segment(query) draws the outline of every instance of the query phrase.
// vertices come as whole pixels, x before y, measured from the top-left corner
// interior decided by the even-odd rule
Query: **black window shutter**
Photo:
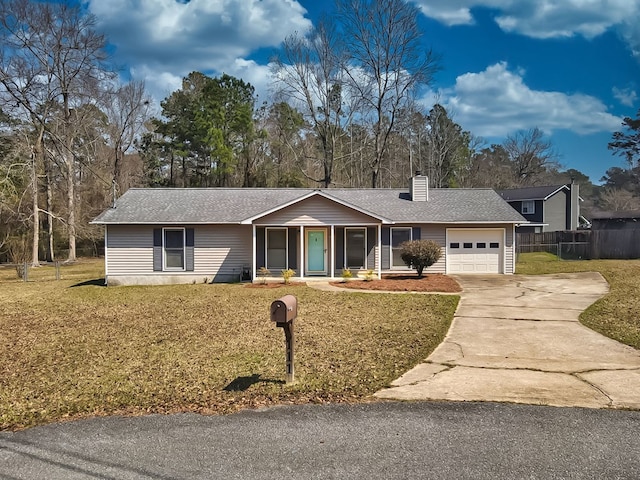
[[[153,271],[162,271],[162,228],[157,228],[153,230]]]
[[[421,238],[421,228],[419,227],[413,227],[412,230],[412,240],[420,240]]]
[[[390,227],[383,227],[381,233],[382,252],[381,253],[381,269],[390,269],[390,262],[391,264],[390,255],[390,246],[391,242],[390,237]]]
[[[194,271],[194,228],[187,228],[185,233],[186,233],[185,258],[185,271]]]
[[[340,227],[336,227],[334,232],[335,236],[335,267],[339,272],[345,267],[344,248],[344,233],[345,229]]]

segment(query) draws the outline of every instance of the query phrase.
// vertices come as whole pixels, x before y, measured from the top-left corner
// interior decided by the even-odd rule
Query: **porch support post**
[[[305,256],[304,245],[305,241],[304,236],[304,226],[300,224],[300,278],[304,278],[305,267],[304,262]]]
[[[330,277],[333,278],[335,277],[335,233],[334,226],[332,223],[331,228],[331,239],[330,260]]]
[[[378,224],[377,228],[378,244],[376,259],[377,269],[377,273],[378,279],[381,279],[381,257],[382,251],[381,230],[381,224]]]
[[[256,279],[256,272],[257,262],[256,258],[257,254],[257,232],[256,225],[252,223],[252,272],[251,277],[252,275],[252,283],[254,283]]]

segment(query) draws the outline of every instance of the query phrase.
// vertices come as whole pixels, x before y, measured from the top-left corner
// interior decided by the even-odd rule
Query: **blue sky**
[[[502,142],[504,136],[538,126],[550,137],[563,168],[575,168],[585,173],[596,183],[610,166],[623,166],[622,159],[612,155],[607,146],[613,132],[619,130],[623,116],[634,117],[640,105],[640,0],[411,0],[422,11],[419,20],[424,32],[425,47],[433,49],[441,58],[442,69],[429,89],[422,92],[421,99],[427,109],[436,97],[464,129],[484,138],[488,144]],[[85,5],[97,18],[98,26],[108,37],[114,49],[114,61],[123,66],[123,76],[145,80],[150,91],[158,102],[180,86],[180,79],[195,69],[215,76],[223,72],[245,79],[254,85],[261,99],[268,99],[270,79],[269,58],[288,34],[307,31],[322,13],[331,13],[333,1],[317,0],[87,0]]]

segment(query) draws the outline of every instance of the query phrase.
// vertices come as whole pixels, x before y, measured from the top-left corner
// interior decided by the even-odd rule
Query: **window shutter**
[[[157,228],[153,230],[153,271],[162,271],[162,237],[162,228]]]
[[[413,227],[412,230],[412,240],[420,240],[421,238],[421,228],[419,227]]]
[[[334,232],[335,238],[335,268],[339,274],[345,266],[344,249],[344,235],[345,229],[340,227],[336,227]]]
[[[391,260],[390,259],[390,246],[391,242],[390,237],[390,227],[383,227],[381,231],[381,237],[382,235],[381,241],[382,245],[381,260],[381,269],[390,269]]]
[[[194,228],[187,228],[185,231],[186,236],[185,253],[185,271],[194,271]]]

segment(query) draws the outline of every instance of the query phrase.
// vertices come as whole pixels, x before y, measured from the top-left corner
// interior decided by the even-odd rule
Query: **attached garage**
[[[476,228],[474,229],[447,229],[446,251],[447,265],[447,272],[452,274],[459,273],[469,274],[504,273],[505,229],[486,229]]]
[[[284,270],[294,270],[297,279],[338,278],[345,269],[364,277],[409,271],[399,255],[402,242],[411,239],[433,240],[441,249],[441,258],[425,273],[462,274],[513,274],[515,267],[515,226],[528,222],[492,189],[428,189],[428,178],[418,174],[412,178],[409,189],[377,189],[333,188],[327,189],[263,188],[160,188],[130,189],[91,223],[105,225],[105,278],[109,285],[218,282],[237,281],[248,278],[255,281],[263,266],[277,276]]]

